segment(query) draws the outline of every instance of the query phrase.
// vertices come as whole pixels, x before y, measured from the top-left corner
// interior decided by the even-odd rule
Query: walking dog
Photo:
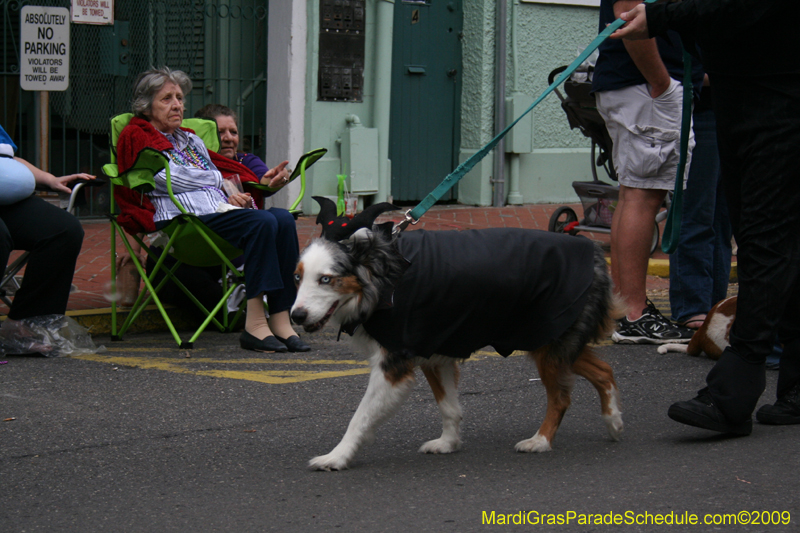
[[[608,335],[624,311],[614,296],[603,252],[588,239],[540,231],[502,228],[464,231],[410,231],[392,236],[391,222],[373,226],[374,219],[383,211],[397,209],[390,204],[375,204],[352,220],[336,217],[336,207],[331,200],[315,197],[322,207],[317,222],[323,226],[322,238],[314,240],[302,253],[294,276],[299,289],[290,317],[307,331],[317,331],[330,321],[352,335],[356,343],[369,355],[371,369],[368,387],[340,443],[329,454],[313,458],[308,465],[315,470],[338,470],[348,468],[358,450],[372,440],[377,426],[392,416],[408,397],[415,381],[414,369],[419,365],[438,403],[443,427],[441,436],[422,444],[420,453],[449,453],[459,450],[462,412],[457,396],[458,362],[483,347],[491,346],[504,357],[516,350],[525,350],[536,363],[547,394],[546,416],[535,436],[516,443],[517,452],[548,452],[562,418],[569,405],[574,373],[588,379],[599,393],[602,415],[611,438],[617,441],[623,428],[618,391],[610,366],[596,357],[587,344]]]

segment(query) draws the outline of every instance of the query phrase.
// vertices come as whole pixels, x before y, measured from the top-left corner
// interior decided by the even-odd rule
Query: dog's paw
[[[519,442],[515,446],[516,452],[531,453],[549,452],[552,449],[549,441],[537,432],[533,437]]]
[[[605,423],[610,437],[615,441],[619,441],[624,427],[623,421],[620,413],[616,413],[612,415],[602,415]]]
[[[437,439],[431,440],[423,444],[419,449],[419,453],[434,454],[439,454],[452,453],[458,451],[461,446],[460,440],[454,440],[439,438]]]
[[[311,470],[326,471],[336,471],[348,469],[349,461],[342,457],[335,454],[331,453],[329,454],[315,457],[309,461],[308,466]]]

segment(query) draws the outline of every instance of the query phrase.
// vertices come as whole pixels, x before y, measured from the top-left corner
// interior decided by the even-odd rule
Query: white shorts
[[[596,93],[597,108],[605,122],[613,143],[612,157],[620,184],[633,188],[673,190],[679,162],[683,91],[681,83],[672,78],[669,87],[662,95],[654,99],[650,96],[648,83],[620,89]],[[691,127],[684,177],[684,188],[689,171],[692,150],[695,144],[693,131]]]

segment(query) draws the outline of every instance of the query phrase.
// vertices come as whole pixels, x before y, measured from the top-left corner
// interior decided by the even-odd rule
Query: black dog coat
[[[594,276],[594,244],[585,238],[534,230],[496,228],[492,229],[460,231],[406,231],[397,240],[398,250],[411,264],[394,289],[391,307],[377,310],[363,325],[367,332],[395,356],[428,358],[434,354],[463,358],[484,347],[491,346],[504,357],[516,350],[536,350],[562,335],[576,320],[584,307],[586,296]]]

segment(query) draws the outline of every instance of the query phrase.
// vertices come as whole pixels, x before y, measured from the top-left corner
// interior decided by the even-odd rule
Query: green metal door
[[[393,200],[397,202],[412,202],[421,200],[457,166],[460,141],[460,121],[462,0],[438,0],[414,1],[398,0],[395,5],[392,69],[391,119],[389,156],[391,160]],[[453,188],[442,200],[456,199],[456,192]]]

